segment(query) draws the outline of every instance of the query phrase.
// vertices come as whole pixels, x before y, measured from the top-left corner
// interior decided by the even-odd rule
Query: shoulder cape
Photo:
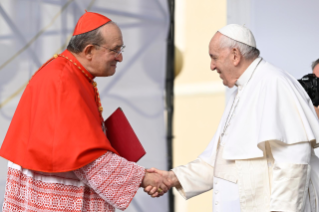
[[[0,156],[21,166],[28,169],[45,172],[63,172],[75,170],[93,161],[108,151],[116,152],[110,144],[102,129],[101,120],[95,99],[95,92],[93,87],[89,80],[78,68],[79,65],[84,71],[85,69],[67,49],[62,54],[73,61],[60,57],[54,59],[38,71],[30,81],[25,90],[21,98],[12,120],[4,141],[0,150]]]
[[[225,142],[223,158],[231,160],[263,157],[264,141],[277,140],[287,144],[292,144],[302,142],[310,142],[314,148],[318,147],[319,137],[319,122],[311,101],[307,94],[297,80],[285,72],[273,66],[267,62],[262,61],[256,70],[251,79],[243,89],[242,94],[240,95],[238,104],[223,138]],[[232,95],[228,103],[217,131],[211,142],[206,149],[200,156],[200,157],[210,164],[214,166],[215,152],[219,137],[224,126],[237,90]]]

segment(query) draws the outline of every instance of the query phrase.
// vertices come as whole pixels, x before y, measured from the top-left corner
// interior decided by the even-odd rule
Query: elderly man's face
[[[97,45],[97,50],[95,51],[93,56],[92,58],[92,62],[96,77],[97,76],[110,76],[114,74],[116,70],[116,68],[117,62],[121,62],[123,59],[123,55],[118,53],[123,45],[122,33],[121,32],[117,25],[113,24],[107,24],[102,27],[101,28],[101,33],[104,40],[106,42],[99,47]]]
[[[317,77],[319,77],[319,64],[318,64],[314,67],[313,72],[316,76]]]
[[[220,48],[220,37],[223,36],[221,33],[217,32],[213,37],[210,42],[209,47],[209,54],[211,58],[211,70],[215,70],[219,73],[220,77],[223,81],[223,85],[230,87],[230,88],[234,86],[238,78],[234,69],[234,66],[232,62],[232,56],[231,49],[227,48]]]

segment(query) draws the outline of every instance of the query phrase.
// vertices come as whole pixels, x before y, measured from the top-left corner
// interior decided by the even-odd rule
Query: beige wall
[[[210,70],[210,59],[208,53],[208,43],[215,32],[226,24],[226,0],[176,0],[175,33],[175,41],[176,45],[182,52],[184,62],[182,70],[175,80],[175,95],[174,130],[174,166],[185,164],[195,159],[205,149],[216,130],[224,108],[225,102],[225,90],[217,73]],[[175,191],[176,207],[176,212],[208,212],[212,211],[212,191],[203,194],[186,201]]]

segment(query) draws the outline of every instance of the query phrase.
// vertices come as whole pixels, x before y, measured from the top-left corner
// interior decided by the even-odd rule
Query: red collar
[[[88,78],[91,83],[95,77],[96,76],[93,76],[90,72],[86,70],[83,66],[70,51],[66,50],[60,54],[58,55],[65,58],[71,62]]]

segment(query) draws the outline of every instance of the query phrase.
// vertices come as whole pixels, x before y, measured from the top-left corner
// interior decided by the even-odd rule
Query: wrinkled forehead
[[[115,42],[120,45],[123,45],[122,34],[122,33],[120,29],[115,23],[111,22],[107,24],[100,30],[102,31],[102,35],[104,38],[106,42],[110,42],[113,43]]]
[[[100,29],[102,30],[104,35],[117,36],[122,36],[122,33],[119,27],[114,22],[110,22],[106,24]]]

